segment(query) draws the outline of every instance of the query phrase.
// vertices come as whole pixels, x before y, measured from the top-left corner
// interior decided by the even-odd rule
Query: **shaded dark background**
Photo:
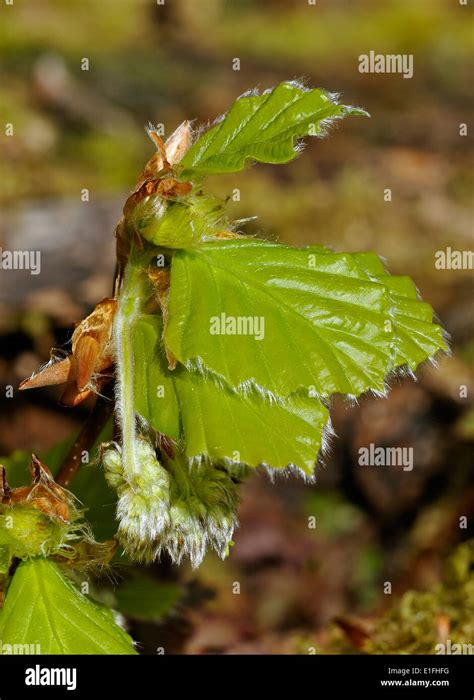
[[[472,270],[436,270],[434,254],[448,245],[460,251],[472,248],[472,136],[459,136],[459,125],[473,116],[468,90],[472,67],[472,8],[451,0],[317,0],[315,7],[304,0],[199,0],[168,0],[161,6],[151,0],[49,1],[14,0],[13,6],[1,6],[2,78],[0,92],[3,120],[14,125],[14,137],[2,137],[0,246],[6,249],[30,249],[42,251],[42,274],[0,272],[0,384],[15,386],[49,356],[50,347],[66,347],[74,323],[111,291],[114,263],[113,230],[124,199],[153,148],[142,127],[149,121],[163,123],[168,134],[186,117],[206,122],[226,110],[239,94],[256,85],[266,88],[291,77],[341,93],[343,102],[366,107],[372,119],[352,118],[340,123],[325,141],[311,140],[300,160],[283,167],[256,166],[241,174],[208,181],[207,188],[225,197],[239,187],[241,201],[228,204],[237,219],[259,215],[244,230],[298,245],[321,242],[340,250],[373,250],[385,257],[391,273],[411,275],[451,335],[453,355],[419,371],[417,382],[397,380],[387,400],[362,398],[357,407],[334,401],[333,420],[337,438],[314,487],[288,478],[272,485],[264,474],[246,483],[234,548],[224,563],[211,555],[197,572],[164,564],[154,567],[151,574],[171,587],[169,615],[154,611],[159,623],[131,621],[132,630],[150,654],[159,646],[185,653],[209,651],[287,653],[315,643],[329,650],[330,625],[335,616],[378,617],[404,590],[429,588],[438,582],[444,558],[470,533],[459,528],[459,516],[474,516],[473,442],[474,412],[472,397],[474,347]],[[52,389],[0,398],[0,454],[34,450],[42,454],[79,427],[91,406],[70,411],[57,407],[58,392]],[[369,444],[414,447],[414,471],[357,465],[358,448]],[[369,52],[414,54],[414,76],[360,74],[357,58]],[[392,581],[393,596],[383,596],[383,581]],[[384,202],[384,189],[392,188],[392,202]],[[90,202],[80,201],[83,188],[89,189]],[[309,516],[316,516],[317,529],[308,529]],[[81,59],[89,59],[89,71],[81,70]]]

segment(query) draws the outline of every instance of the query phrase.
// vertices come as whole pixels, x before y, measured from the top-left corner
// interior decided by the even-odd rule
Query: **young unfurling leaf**
[[[321,89],[308,89],[295,82],[283,82],[279,86],[260,95],[252,91],[241,96],[226,114],[191,147],[180,163],[184,177],[192,177],[214,173],[233,172],[242,170],[248,160],[270,163],[285,163],[297,157],[298,153],[297,139],[306,136],[322,136],[333,122],[348,115],[369,115],[362,109],[338,104],[336,96]]]

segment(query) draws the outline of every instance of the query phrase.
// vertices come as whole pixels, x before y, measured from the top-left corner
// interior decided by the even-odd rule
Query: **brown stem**
[[[64,459],[61,467],[56,477],[56,482],[64,487],[68,487],[71,482],[81,467],[81,456],[83,451],[88,450],[93,446],[112,413],[114,404],[112,397],[112,390],[110,384],[104,393],[104,396],[99,396],[97,401],[74,443],[69,450]]]

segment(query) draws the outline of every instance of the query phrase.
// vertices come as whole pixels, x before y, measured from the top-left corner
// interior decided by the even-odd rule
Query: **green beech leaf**
[[[165,344],[177,360],[189,368],[202,366],[221,376],[230,386],[240,389],[252,382],[282,398],[301,389],[325,396],[335,393],[358,395],[368,390],[384,392],[387,373],[401,365],[408,364],[412,369],[440,349],[446,349],[441,327],[432,323],[432,308],[417,299],[415,287],[409,278],[388,276],[375,256],[331,252],[319,247],[299,249],[263,241],[241,240],[204,243],[197,249],[177,252],[172,263]]]
[[[297,157],[299,151],[295,143],[298,138],[309,135],[323,136],[327,127],[333,122],[350,114],[368,116],[365,110],[338,104],[336,96],[322,89],[307,89],[295,82],[283,82],[277,87],[262,94],[246,93],[237,100],[226,115],[191,147],[180,164],[184,171],[183,177],[192,177],[192,174],[202,175],[243,170],[247,159],[268,163],[285,163]]]
[[[40,654],[135,654],[131,637],[115,623],[111,612],[96,604],[79,592],[69,579],[64,576],[57,565],[48,559],[36,558],[21,563],[15,573],[8,590],[4,607],[0,612],[0,638],[3,645],[39,645]]]
[[[270,400],[253,387],[245,393],[234,390],[210,372],[188,371],[183,365],[172,371],[167,369],[161,347],[162,321],[160,316],[144,316],[135,321],[132,331],[135,366],[135,410],[157,430],[175,439],[184,438],[186,456],[191,458],[204,455],[213,460],[228,459],[254,467],[262,463],[275,468],[283,468],[291,464],[312,475],[321,444],[324,429],[328,421],[328,410],[316,397],[301,395]]]

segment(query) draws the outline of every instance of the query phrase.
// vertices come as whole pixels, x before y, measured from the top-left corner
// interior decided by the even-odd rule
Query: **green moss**
[[[446,563],[444,580],[431,590],[426,592],[408,591],[394,607],[376,623],[370,634],[370,639],[365,643],[364,651],[373,654],[389,653],[410,654],[436,654],[438,643],[450,640],[452,644],[472,644],[474,639],[474,539],[459,546]],[[446,630],[445,634],[440,631]]]

